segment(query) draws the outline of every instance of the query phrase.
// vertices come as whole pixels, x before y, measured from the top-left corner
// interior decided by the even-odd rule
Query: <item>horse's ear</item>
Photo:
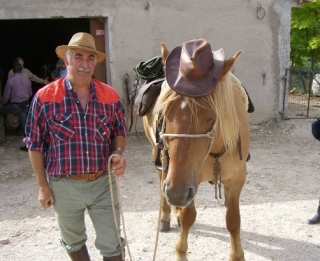
[[[163,63],[165,63],[166,60],[169,54],[169,52],[166,46],[164,45],[166,44],[161,43],[161,50]]]
[[[240,56],[241,52],[242,51],[238,51],[234,56],[226,60],[225,59],[224,65],[222,70],[221,71],[219,79],[220,77],[220,79],[230,71],[234,65],[239,56]]]

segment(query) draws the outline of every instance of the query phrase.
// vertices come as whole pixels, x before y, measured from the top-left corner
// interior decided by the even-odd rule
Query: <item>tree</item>
[[[291,21],[291,35],[290,40],[291,48],[291,52],[290,56],[291,60],[291,67],[303,67],[306,69],[311,69],[313,72],[316,68],[316,64],[320,62],[320,0],[315,0],[310,3],[303,4],[302,8],[292,8]]]

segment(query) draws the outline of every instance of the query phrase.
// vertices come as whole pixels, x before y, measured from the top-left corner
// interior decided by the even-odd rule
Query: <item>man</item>
[[[56,68],[59,70],[59,74],[60,78],[66,76],[67,74],[67,68],[63,60],[64,59],[59,59],[56,64]]]
[[[318,120],[312,122],[311,127],[311,131],[313,136],[316,140],[320,141],[320,118],[316,119]],[[308,224],[316,224],[320,223],[320,198],[318,202],[317,210],[316,214],[312,218],[308,219]]]
[[[39,90],[33,99],[28,116],[26,129],[27,135],[26,144],[29,149],[29,156],[37,181],[39,189],[38,200],[45,209],[53,205],[60,230],[62,246],[66,249],[71,259],[75,261],[85,261],[90,260],[86,246],[87,237],[85,232],[84,211],[87,209],[96,231],[95,245],[103,256],[103,260],[116,261],[122,261],[121,248],[116,235],[121,232],[116,230],[113,217],[112,204],[110,197],[110,187],[108,175],[113,174],[113,189],[117,195],[115,176],[123,175],[126,165],[126,160],[122,154],[125,148],[127,129],[124,116],[124,109],[119,96],[113,88],[92,78],[95,65],[105,59],[105,54],[96,50],[94,39],[89,33],[77,33],[71,39],[68,45],[64,45],[56,47],[56,53],[66,63],[68,70],[67,76],[51,83]],[[120,157],[112,157],[112,172],[107,174],[108,164],[108,159],[111,154],[116,154]],[[115,195],[118,225],[120,222],[118,199]],[[49,179],[48,184],[45,172],[47,172]]]
[[[22,67],[20,64],[16,63],[13,67],[13,73],[14,73],[13,77],[9,78],[6,83],[3,95],[3,99],[2,101],[4,105],[0,108],[0,115],[18,114],[19,118],[19,123],[24,135],[25,135],[25,128],[28,111],[30,102],[29,100],[32,95],[31,81],[25,77],[21,75]],[[19,148],[22,150],[27,151],[27,148],[24,146]]]
[[[47,84],[49,83],[48,78],[44,79],[40,78],[35,75],[29,70],[26,68],[24,68],[24,61],[21,57],[17,57],[14,63],[17,63],[21,65],[22,67],[22,69],[21,74],[30,80],[37,83],[42,84]],[[13,70],[10,70],[8,74],[8,78],[12,77],[13,75]]]

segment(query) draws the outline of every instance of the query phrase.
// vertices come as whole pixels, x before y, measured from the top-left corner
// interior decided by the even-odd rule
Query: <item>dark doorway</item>
[[[8,73],[12,68],[15,57],[21,57],[24,59],[25,67],[27,68],[34,74],[41,78],[45,78],[50,76],[46,68],[51,65],[55,65],[58,58],[55,52],[55,48],[59,45],[67,45],[72,35],[78,32],[86,32],[90,33],[90,18],[76,18],[72,19],[46,19],[12,20],[0,20],[0,67],[4,70],[5,78],[2,83],[4,89]],[[33,89],[34,93],[42,86],[33,82]]]

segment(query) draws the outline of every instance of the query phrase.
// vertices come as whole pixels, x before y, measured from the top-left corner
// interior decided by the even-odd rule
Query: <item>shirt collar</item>
[[[68,77],[65,77],[65,81],[63,82],[65,82],[66,90],[68,91],[72,91],[73,89],[69,80]],[[90,95],[94,95],[95,96],[96,94],[95,85],[93,81],[91,79],[90,86]]]

